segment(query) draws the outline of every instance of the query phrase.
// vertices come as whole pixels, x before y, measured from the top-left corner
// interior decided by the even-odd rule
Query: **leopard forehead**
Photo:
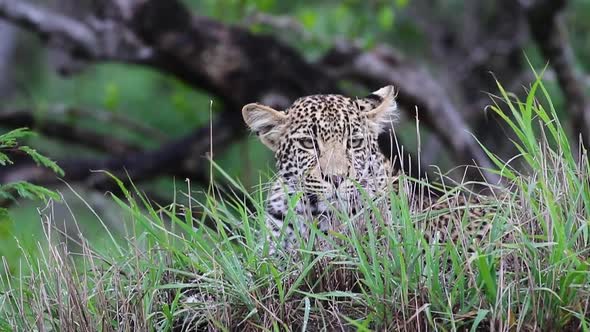
[[[328,94],[330,95],[315,95],[303,97],[296,100],[286,111],[289,117],[289,132],[301,132],[319,138],[328,140],[332,138],[339,138],[346,133],[351,134],[355,131],[360,130],[365,116],[361,109],[354,99],[340,95]]]

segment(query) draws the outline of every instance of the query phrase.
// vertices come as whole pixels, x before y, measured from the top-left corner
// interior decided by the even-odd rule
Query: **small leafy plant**
[[[15,223],[11,218],[8,210],[5,206],[8,204],[15,203],[18,198],[24,198],[36,200],[41,200],[46,202],[50,199],[58,201],[60,197],[57,193],[41,186],[22,181],[7,183],[0,183],[0,256],[8,256],[11,262],[17,261],[19,256],[18,240],[15,240]],[[31,157],[38,165],[46,167],[50,169],[59,175],[64,175],[63,170],[54,162],[28,146],[20,144],[22,141],[34,136],[34,133],[25,128],[20,128],[0,135],[0,167],[7,167],[13,163],[9,156],[11,154],[21,154]],[[0,273],[4,272],[7,266],[0,265]]]
[[[53,161],[39,153],[34,149],[28,146],[19,144],[19,140],[23,140],[34,136],[36,134],[26,128],[20,128],[8,132],[4,134],[0,135],[0,166],[5,166],[13,164],[7,152],[19,152],[27,155],[33,159],[39,166],[47,167],[59,175],[64,176],[63,170]],[[0,184],[0,200],[14,200],[18,197],[22,198],[39,199],[46,201],[50,198],[59,199],[59,196],[53,191],[41,186],[22,181],[12,183]],[[0,207],[0,216],[7,216],[8,212],[6,208]]]

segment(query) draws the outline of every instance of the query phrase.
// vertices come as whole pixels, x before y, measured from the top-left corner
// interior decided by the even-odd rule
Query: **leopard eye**
[[[306,149],[314,149],[315,147],[314,140],[310,138],[300,138],[298,141],[301,146]]]
[[[363,143],[363,139],[361,138],[353,138],[352,140],[351,138],[350,144],[351,148],[357,148],[361,147]]]

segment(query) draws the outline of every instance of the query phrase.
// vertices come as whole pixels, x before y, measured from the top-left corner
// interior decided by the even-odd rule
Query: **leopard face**
[[[379,150],[378,135],[390,127],[397,114],[397,110],[393,87],[387,86],[364,98],[351,98],[340,95],[316,95],[299,98],[287,109],[281,112],[260,104],[248,104],[243,109],[243,115],[246,123],[275,154],[278,177],[290,191],[300,191],[328,200],[346,198],[360,186],[364,189],[374,191],[383,186],[391,167],[388,161]]]

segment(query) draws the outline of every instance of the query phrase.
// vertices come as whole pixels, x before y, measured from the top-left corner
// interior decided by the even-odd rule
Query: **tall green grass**
[[[25,330],[95,331],[180,330],[189,326],[205,330],[266,330],[338,330],[345,327],[361,331],[378,330],[412,331],[421,330],[451,331],[456,330],[532,331],[537,330],[588,330],[587,306],[590,290],[588,264],[590,173],[586,151],[570,143],[540,79],[531,86],[527,99],[522,101],[502,89],[491,108],[513,129],[520,155],[505,162],[486,150],[509,189],[466,206],[459,198],[460,185],[439,200],[449,203],[451,209],[435,211],[421,208],[416,202],[428,198],[409,196],[415,187],[427,187],[431,185],[402,176],[391,191],[376,201],[367,199],[365,212],[356,216],[338,215],[345,229],[325,235],[312,227],[309,243],[302,240],[296,254],[270,255],[264,216],[264,192],[252,193],[219,169],[220,173],[239,191],[234,195],[207,194],[203,200],[195,200],[190,190],[183,199],[187,203],[155,208],[136,188],[123,188],[124,198],[112,197],[133,225],[124,243],[113,238],[111,247],[99,249],[80,239],[81,253],[68,252],[55,235],[51,218],[47,218],[45,232],[51,245],[38,256],[23,252],[22,268],[32,273],[0,277],[0,331]],[[494,212],[478,219],[492,225],[480,243],[470,230],[476,219],[464,211],[468,208],[484,208]],[[452,213],[457,219],[433,234],[433,219],[442,212]],[[370,225],[363,233],[351,226],[360,220]],[[328,250],[318,250],[314,243],[329,243]],[[457,233],[456,241],[448,240],[450,233]],[[431,232],[435,240],[424,238]],[[295,216],[291,208],[288,218]]]

